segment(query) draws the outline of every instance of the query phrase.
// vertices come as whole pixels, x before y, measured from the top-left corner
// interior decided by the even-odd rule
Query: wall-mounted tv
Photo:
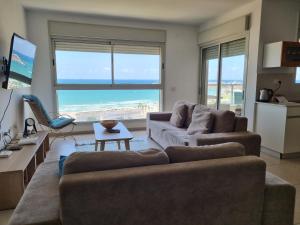
[[[18,35],[14,33],[11,40],[10,52],[6,70],[5,74],[7,79],[3,82],[2,87],[6,89],[10,89],[26,87],[30,86],[32,81],[32,77],[34,65],[36,49],[36,46],[32,43]]]

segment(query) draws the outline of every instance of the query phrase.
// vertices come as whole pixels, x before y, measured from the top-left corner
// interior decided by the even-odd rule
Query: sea
[[[156,90],[58,90],[57,95],[58,103],[60,112],[70,112],[93,111],[97,111],[114,109],[127,108],[137,108],[147,106],[159,105],[160,97],[160,90],[154,89]],[[58,84],[110,84],[110,80],[58,80]],[[115,83],[120,84],[156,84],[160,81],[151,80],[115,80]]]
[[[29,78],[32,78],[32,73],[34,61],[34,59],[23,54],[15,50],[13,50],[12,55],[10,70],[19,74],[21,74]]]
[[[154,90],[58,90],[57,95],[58,103],[60,112],[71,112],[94,111],[108,110],[112,109],[129,108],[137,108],[147,106],[152,106],[154,105],[159,106],[161,91],[156,89]],[[59,79],[57,84],[109,84],[112,82],[109,80],[93,80],[83,79],[73,80]],[[161,82],[158,80],[115,80],[115,84],[157,84]],[[231,80],[226,82],[226,84],[242,84],[242,81],[235,81]],[[210,95],[217,91],[212,87],[208,91]],[[209,84],[214,84],[215,81],[209,81]]]

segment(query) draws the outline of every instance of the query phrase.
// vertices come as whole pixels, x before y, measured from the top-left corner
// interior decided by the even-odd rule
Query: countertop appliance
[[[260,90],[259,101],[262,102],[269,102],[273,96],[274,92],[272,89],[269,89],[265,88]]]

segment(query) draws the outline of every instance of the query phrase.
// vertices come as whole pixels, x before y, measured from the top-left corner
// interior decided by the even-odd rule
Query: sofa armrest
[[[196,146],[209,145],[225,143],[230,142],[236,142],[241,144],[244,145],[246,155],[253,155],[260,156],[260,149],[261,139],[260,135],[250,132],[228,132],[226,133],[217,133],[203,134],[193,135],[189,136],[189,145],[192,146]]]
[[[170,112],[151,112],[147,114],[147,120],[165,121],[169,121],[171,117],[172,113]]]
[[[264,199],[263,214],[263,225],[292,225],[294,220],[295,197],[296,191],[295,187],[283,180],[276,176],[272,174],[267,172],[266,177],[265,195]]]

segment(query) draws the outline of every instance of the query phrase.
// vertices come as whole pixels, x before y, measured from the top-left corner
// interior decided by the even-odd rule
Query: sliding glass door
[[[224,43],[204,49],[202,51],[203,60],[202,65],[203,85],[202,86],[205,91],[204,94],[203,102],[209,106],[220,109],[233,111],[240,116],[243,112],[244,104],[245,73],[246,45],[246,38]]]

